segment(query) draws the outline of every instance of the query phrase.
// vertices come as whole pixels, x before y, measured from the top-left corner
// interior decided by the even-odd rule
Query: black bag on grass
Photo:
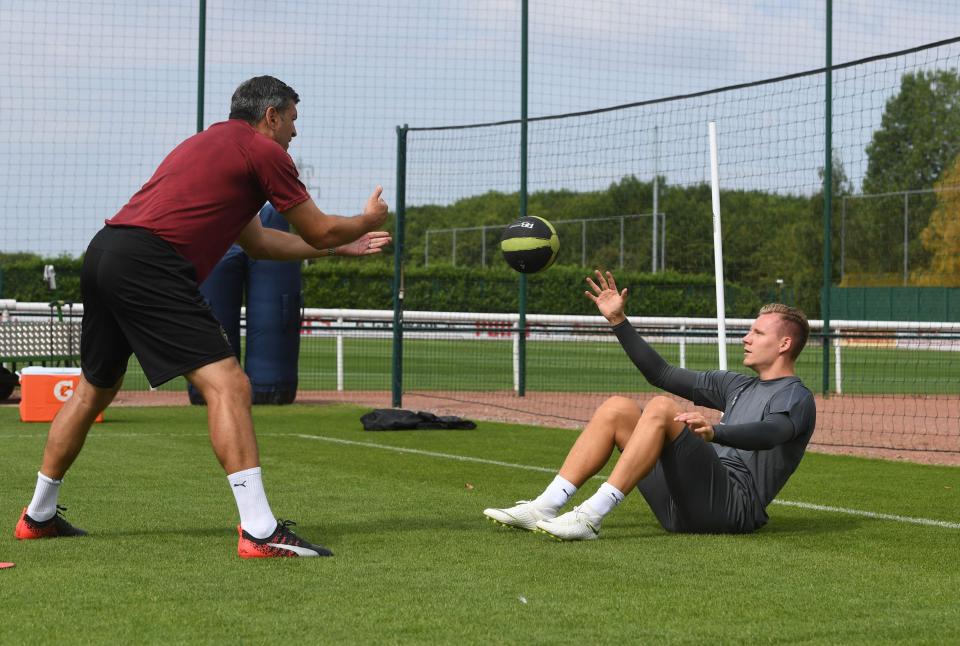
[[[476,429],[476,423],[454,416],[438,416],[428,412],[417,412],[401,409],[377,409],[361,416],[361,421],[365,430],[372,431],[395,430],[430,429]]]

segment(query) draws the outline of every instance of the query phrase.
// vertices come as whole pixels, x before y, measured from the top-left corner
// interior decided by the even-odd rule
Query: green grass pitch
[[[12,537],[14,523],[31,496],[47,425],[19,423],[15,407],[0,407],[0,515],[6,527],[0,536],[0,561],[15,561],[16,568],[0,571],[0,644],[53,640],[71,643],[370,643],[488,644],[493,643],[957,643],[960,639],[958,544],[960,540],[960,471],[956,469],[809,454],[778,499],[846,509],[842,512],[772,504],[770,524],[748,536],[682,536],[663,533],[636,492],[606,520],[598,542],[560,544],[535,534],[501,528],[483,520],[482,510],[536,495],[549,480],[574,439],[573,431],[481,423],[475,431],[363,432],[358,420],[363,408],[296,406],[254,409],[267,488],[275,514],[298,521],[296,531],[335,550],[334,559],[242,561],[235,555],[237,513],[226,480],[209,447],[203,408],[120,408],[107,411],[107,422],[94,428],[61,493],[69,519],[92,533],[85,538],[19,542]],[[574,503],[593,492],[600,479],[585,485]],[[877,520],[857,510],[906,518]],[[915,524],[910,518],[941,521],[941,525]]]

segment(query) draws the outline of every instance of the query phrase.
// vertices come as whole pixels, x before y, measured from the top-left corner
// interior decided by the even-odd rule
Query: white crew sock
[[[604,482],[595,494],[588,499],[585,504],[599,515],[601,519],[612,511],[618,505],[624,500],[625,496],[620,490],[606,482]]]
[[[266,538],[273,534],[277,526],[277,521],[272,512],[266,497],[261,478],[261,467],[256,467],[228,475],[228,480],[235,497],[240,516],[242,529],[252,536],[259,539]]]
[[[540,496],[537,497],[534,502],[539,506],[544,507],[550,507],[557,510],[564,506],[574,494],[578,488],[560,475],[557,475]]]
[[[41,522],[48,520],[56,514],[59,488],[63,480],[54,480],[39,472],[34,495],[27,509],[27,514],[34,520]]]

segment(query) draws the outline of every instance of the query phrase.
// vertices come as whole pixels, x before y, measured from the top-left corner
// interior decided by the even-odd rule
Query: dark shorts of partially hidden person
[[[199,291],[193,266],[168,243],[143,228],[105,226],[91,241],[86,252],[81,273],[81,290],[84,307],[81,340],[81,364],[84,376],[94,386],[105,388],[113,387],[124,374],[131,354],[136,356],[151,386],[156,387],[174,378],[206,365],[234,355],[223,329]]]

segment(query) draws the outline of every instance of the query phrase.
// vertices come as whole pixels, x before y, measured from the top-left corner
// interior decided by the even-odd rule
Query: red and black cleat
[[[32,519],[27,513],[27,509],[25,508],[16,526],[14,536],[20,540],[28,540],[44,538],[67,537],[86,536],[87,532],[70,524],[63,516],[61,512],[66,511],[65,507],[57,506],[57,513],[51,518],[42,522]]]
[[[286,520],[280,520],[275,531],[271,536],[261,539],[254,538],[238,525],[239,540],[238,545],[238,554],[242,558],[310,557],[327,556],[334,556],[331,551],[322,546],[309,543],[296,535],[288,528],[296,524],[292,521]]]

